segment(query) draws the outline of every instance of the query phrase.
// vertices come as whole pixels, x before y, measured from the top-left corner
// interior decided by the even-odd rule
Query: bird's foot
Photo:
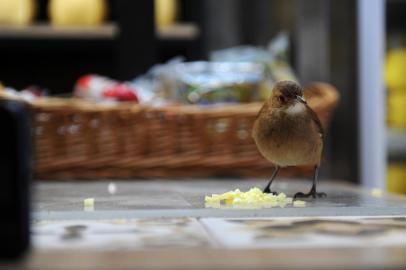
[[[263,190],[263,194],[264,193],[275,195],[278,195],[278,192],[275,191],[271,191],[269,187],[267,187]]]
[[[322,198],[327,196],[327,194],[323,192],[317,192],[315,191],[317,190],[313,189],[308,193],[299,192],[294,195],[294,199],[301,198],[306,198],[310,197],[317,198]]]

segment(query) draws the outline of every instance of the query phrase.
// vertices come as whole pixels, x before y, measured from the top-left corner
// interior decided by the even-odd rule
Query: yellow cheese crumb
[[[371,195],[375,197],[379,197],[378,198],[382,197],[382,190],[378,188],[375,188],[371,190]]]
[[[84,206],[85,208],[89,208],[94,207],[94,198],[87,198],[85,199],[84,200]]]
[[[127,224],[127,220],[125,219],[116,219],[111,223],[116,224],[121,224],[119,225],[123,224]]]
[[[288,198],[284,193],[280,193],[279,195],[275,195],[266,193],[263,193],[261,189],[255,187],[246,192],[243,192],[238,189],[220,194],[214,194],[211,196],[205,196],[205,206],[212,208],[269,208],[278,206],[283,207],[287,205],[292,203],[292,198]]]
[[[306,203],[305,201],[300,200],[297,200],[293,201],[293,206],[296,207],[304,207]]]

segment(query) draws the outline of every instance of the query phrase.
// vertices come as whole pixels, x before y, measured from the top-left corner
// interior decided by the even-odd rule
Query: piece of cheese
[[[84,207],[87,208],[94,207],[94,198],[88,198],[84,199]]]
[[[109,194],[112,195],[116,194],[117,190],[117,188],[116,184],[115,184],[111,182],[111,183],[108,184],[108,188],[107,189]]]
[[[375,188],[371,190],[371,195],[378,198],[382,197],[382,190],[378,188]]]
[[[205,197],[205,206],[212,208],[259,208],[284,207],[288,204],[292,204],[292,198],[287,197],[284,193],[280,193],[279,195],[275,195],[262,192],[259,188],[255,187],[246,192],[243,192],[238,189],[220,194],[214,194]]]
[[[306,202],[301,200],[297,200],[293,201],[293,206],[296,207],[304,207],[306,204]]]

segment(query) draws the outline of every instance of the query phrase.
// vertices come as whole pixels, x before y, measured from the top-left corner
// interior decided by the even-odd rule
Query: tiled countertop
[[[380,198],[372,196],[370,190],[360,190],[353,186],[335,182],[320,182],[319,190],[327,193],[328,197],[315,200],[309,199],[305,208],[282,208],[239,210],[231,209],[205,209],[204,196],[216,193],[221,193],[238,188],[244,191],[256,186],[261,188],[266,184],[266,180],[248,180],[216,179],[198,180],[192,179],[180,181],[165,181],[141,180],[113,182],[116,187],[116,195],[110,195],[108,191],[108,185],[111,181],[95,182],[40,182],[37,186],[34,214],[34,219],[81,219],[157,217],[249,217],[312,216],[397,215],[406,214],[406,203],[401,199],[384,195]],[[293,196],[297,192],[310,190],[311,183],[307,181],[285,180],[276,180],[274,189],[279,192],[283,192],[289,196]],[[90,197],[95,198],[95,212],[83,212],[83,200]]]
[[[406,198],[385,195],[372,197],[370,190],[362,190],[350,185],[322,181],[319,190],[328,193],[328,198],[307,201],[306,207],[300,208],[293,207],[261,209],[211,209],[204,206],[204,195],[220,193],[238,188],[244,191],[254,186],[261,187],[266,184],[265,180],[193,179],[178,181],[168,180],[164,181],[140,180],[114,182],[116,194],[108,194],[108,184],[112,181],[85,182],[81,181],[59,182],[38,182],[35,188],[32,234],[33,249],[23,264],[9,266],[18,269],[256,269],[406,269]],[[291,196],[298,191],[308,191],[311,182],[288,180],[277,180],[275,190]],[[83,210],[83,199],[91,197],[95,199],[94,211]]]

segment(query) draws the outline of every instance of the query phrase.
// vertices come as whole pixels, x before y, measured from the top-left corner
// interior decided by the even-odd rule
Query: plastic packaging
[[[264,69],[262,65],[251,63],[224,63],[200,61],[194,62],[182,62],[181,59],[174,59],[166,64],[153,67],[145,76],[138,77],[133,84],[144,89],[143,92],[147,92],[148,87],[151,95],[149,99],[159,103],[170,102],[174,102],[182,104],[197,104],[204,105],[222,103],[242,103],[255,101],[259,100],[259,89],[263,86],[264,80]]]
[[[74,94],[79,97],[90,100],[95,101],[125,101],[138,102],[139,100],[137,95],[137,91],[129,84],[120,82],[98,75],[91,74],[80,77],[75,86]]]
[[[299,82],[291,67],[289,61],[289,55],[290,45],[288,33],[280,32],[275,38],[271,40],[266,48],[251,46],[239,46],[216,51],[212,52],[210,55],[210,61],[221,62],[245,62],[261,64],[265,67],[265,79],[268,83],[269,86],[261,89],[260,96],[262,100],[268,98],[271,88],[275,82],[283,80],[289,80]]]

